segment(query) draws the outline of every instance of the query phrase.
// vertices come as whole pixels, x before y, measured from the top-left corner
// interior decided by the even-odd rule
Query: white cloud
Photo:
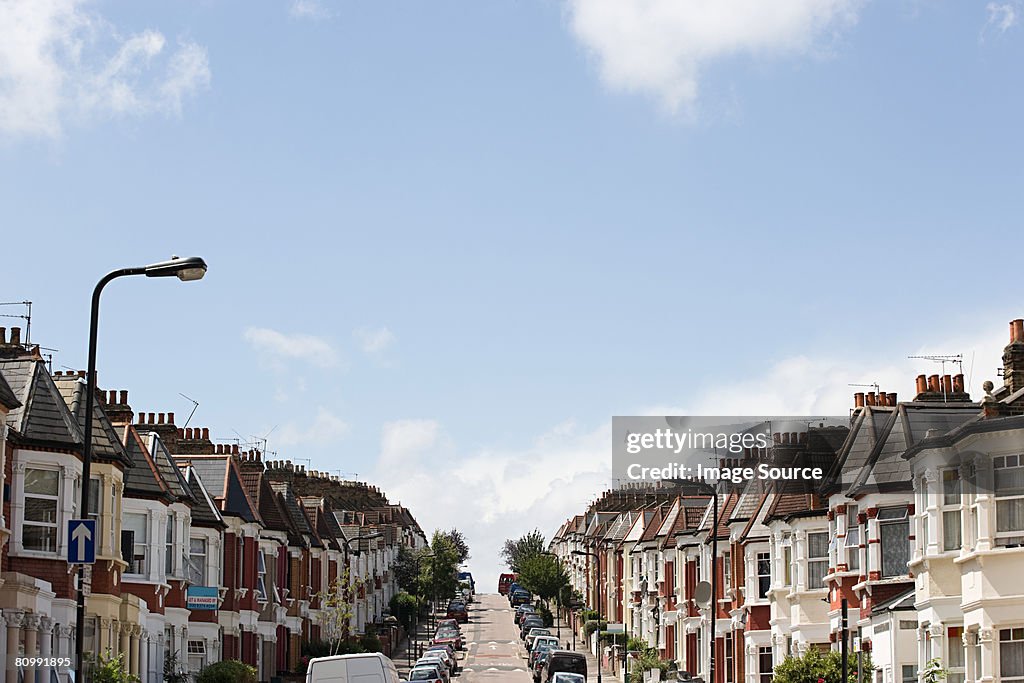
[[[839,32],[855,23],[863,0],[671,0],[567,0],[570,26],[574,35],[596,58],[603,81],[612,89],[653,94],[671,111],[691,110],[697,101],[702,70],[715,61],[743,55],[774,57],[779,55],[804,54],[821,49]]]
[[[276,445],[287,446],[307,445],[320,446],[328,446],[345,437],[350,432],[350,425],[342,419],[324,407],[319,407],[313,419],[310,423],[303,425],[293,422],[283,425],[272,442]]]
[[[249,327],[243,332],[243,337],[255,349],[264,354],[272,361],[283,359],[299,359],[319,367],[325,368],[338,366],[340,362],[337,352],[328,341],[316,336],[304,334],[287,334],[268,328]]]
[[[318,20],[329,18],[332,13],[318,0],[291,0],[289,7],[289,13],[293,18]]]
[[[982,37],[984,40],[984,34],[992,30],[996,31],[1001,34],[1018,24],[1019,20],[1019,14],[1022,8],[1022,3],[1018,1],[1001,3],[991,2],[986,5],[986,10],[988,14],[988,18],[984,28]]]
[[[209,85],[211,76],[205,48],[186,40],[169,50],[165,36],[151,29],[124,38],[99,15],[87,9],[85,0],[6,0],[0,3],[0,135],[59,137],[68,119],[88,119],[100,116],[133,116],[157,113],[180,115],[183,101]]]
[[[372,328],[366,327],[362,327],[355,330],[353,334],[361,349],[364,353],[372,355],[380,354],[392,346],[396,340],[395,335],[386,327]]]

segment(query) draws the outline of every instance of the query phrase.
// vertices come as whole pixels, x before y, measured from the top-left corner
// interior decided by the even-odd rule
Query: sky
[[[923,0],[519,0],[507,2],[148,1],[0,0],[0,302],[32,301],[32,341],[52,350],[54,370],[85,368],[90,290],[106,271],[190,254],[205,257],[210,271],[203,281],[118,280],[103,295],[98,368],[102,388],[127,390],[136,411],[177,413],[179,426],[199,401],[192,423],[224,442],[263,443],[274,457],[378,485],[411,510],[425,530],[459,527],[471,542],[470,568],[485,587],[497,579],[501,543],[538,527],[547,537],[610,483],[610,416],[638,414],[846,414],[859,383],[911,397],[915,375],[941,369],[911,355],[960,353],[975,397],[983,380],[995,380],[1009,320],[1024,315],[1013,273],[1022,244],[1024,3]]]

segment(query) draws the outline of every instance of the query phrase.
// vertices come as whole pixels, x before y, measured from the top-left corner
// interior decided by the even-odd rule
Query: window
[[[792,546],[787,544],[783,548],[783,585],[788,587],[792,585]],[[789,543],[788,540],[783,542]]]
[[[999,630],[999,670],[1000,680],[1004,683],[1009,683],[1013,681],[1024,681],[1024,626],[1014,628],[1007,628]]]
[[[902,683],[917,683],[917,667],[914,665],[901,665]]]
[[[993,459],[994,477],[994,486],[996,497],[996,545],[1013,546],[1024,544],[1024,458],[1018,455],[998,456]]]
[[[770,589],[771,575],[771,569],[770,554],[765,552],[756,554],[756,566],[757,596],[760,598],[766,598]]]
[[[910,548],[909,539],[909,525],[906,508],[885,508],[879,511],[878,518],[880,529],[880,537],[882,561],[882,578],[902,576],[907,575]]]
[[[860,528],[858,518],[858,507],[853,505],[848,505],[846,518],[847,526],[845,543],[846,555],[846,561],[849,571],[859,571],[860,567]]]
[[[829,546],[829,532],[815,532],[808,534],[808,559],[807,563],[808,571],[807,589],[818,589],[824,587],[824,578],[827,573],[829,564],[828,550]]]
[[[965,653],[963,639],[963,628],[958,626],[956,627],[948,627],[947,632],[946,645],[947,649],[946,664],[947,673],[946,680],[947,683],[964,683],[965,677]]]
[[[962,546],[961,523],[961,481],[959,471],[955,469],[947,469],[942,472],[943,496],[942,512],[943,550],[948,551],[958,550]]]
[[[771,683],[773,679],[773,659],[771,647],[760,647],[758,658],[758,670],[759,672],[758,683]]]
[[[728,588],[732,585],[731,578],[731,553],[727,551],[722,553],[723,571],[723,585]]]
[[[190,673],[199,673],[206,665],[206,644],[205,640],[193,640],[189,639],[187,643],[188,669]]]
[[[122,552],[129,565],[125,573],[132,574],[146,574],[146,561],[148,545],[147,540],[147,532],[148,518],[146,514],[127,513],[123,515],[122,530]]]
[[[200,586],[206,586],[207,552],[207,540],[204,538],[190,538],[189,555],[188,579],[190,583]]]
[[[257,595],[257,600],[260,602],[267,602],[267,595],[265,578],[267,573],[265,559],[263,550],[259,550],[257,555],[258,565],[258,573],[256,589]]]
[[[168,577],[174,575],[174,539],[176,531],[176,521],[177,517],[175,513],[169,513],[167,519],[167,524],[165,538],[165,572]]]
[[[724,644],[724,659],[725,661],[724,676],[725,683],[733,683],[733,649],[734,645],[733,640],[733,634],[731,630],[725,633]]]
[[[24,496],[24,522],[22,531],[23,547],[28,550],[47,552],[55,552],[57,547],[59,485],[59,473],[55,470],[27,468],[25,473]]]
[[[109,547],[111,548],[111,552],[115,552],[115,529],[116,525],[115,521],[118,517],[117,510],[117,489],[112,483],[110,487],[109,515],[110,519],[109,532]]]

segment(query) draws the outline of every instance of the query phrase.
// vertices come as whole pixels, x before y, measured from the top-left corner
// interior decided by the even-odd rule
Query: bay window
[[[207,566],[207,538],[190,538],[189,554],[188,581],[194,585],[201,586],[206,586]]]
[[[961,519],[961,509],[962,493],[960,473],[957,469],[948,469],[942,471],[943,496],[942,501],[942,531],[943,535],[942,546],[943,551],[949,551],[958,550],[962,544]]]
[[[174,542],[176,530],[175,528],[177,517],[175,513],[169,513],[167,517],[167,523],[165,535],[165,572],[168,577],[174,575]]]
[[[845,542],[846,563],[849,571],[859,571],[860,567],[860,528],[858,520],[858,511],[857,506],[847,505],[846,524],[847,528]]]
[[[999,670],[1000,680],[1004,683],[1012,683],[1024,681],[1024,627],[999,629]]]
[[[963,638],[964,627],[954,626],[947,628],[946,649],[947,647],[946,666],[947,672],[946,683],[965,683],[965,670],[966,656]]]
[[[25,472],[24,495],[24,517],[22,531],[22,545],[27,550],[46,552],[57,552],[59,495],[60,487],[59,474],[56,470],[27,468]]]
[[[1024,545],[1024,458],[1019,455],[993,457],[994,488],[996,500],[996,544],[1003,546],[1017,546]]]
[[[807,584],[807,589],[818,589],[824,587],[824,578],[828,571],[829,561],[829,532],[814,532],[808,533]]]
[[[267,571],[264,552],[261,548],[257,555],[257,566],[258,572],[256,588],[257,598],[258,602],[267,602],[266,579]]]
[[[148,546],[148,518],[147,514],[127,513],[123,515],[122,528],[122,555],[129,565],[124,573],[142,575],[146,573],[147,566],[146,562]]]
[[[756,554],[756,570],[757,592],[758,598],[766,598],[770,589],[771,581],[771,567],[770,554],[766,552],[761,552]]]
[[[879,511],[877,519],[879,524],[881,553],[881,573],[883,578],[905,576],[908,572],[908,566],[910,550],[909,535],[909,525],[906,507],[884,508]]]

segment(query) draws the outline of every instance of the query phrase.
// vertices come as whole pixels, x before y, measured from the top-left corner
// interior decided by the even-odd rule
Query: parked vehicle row
[[[518,627],[527,652],[527,663],[535,683],[586,683],[587,665],[585,654],[562,649],[558,638],[552,632],[534,606],[532,594],[512,579],[506,585],[509,604],[515,608],[513,618],[514,622]],[[502,591],[502,580],[499,580],[499,591]],[[513,575],[501,575],[503,579]]]

